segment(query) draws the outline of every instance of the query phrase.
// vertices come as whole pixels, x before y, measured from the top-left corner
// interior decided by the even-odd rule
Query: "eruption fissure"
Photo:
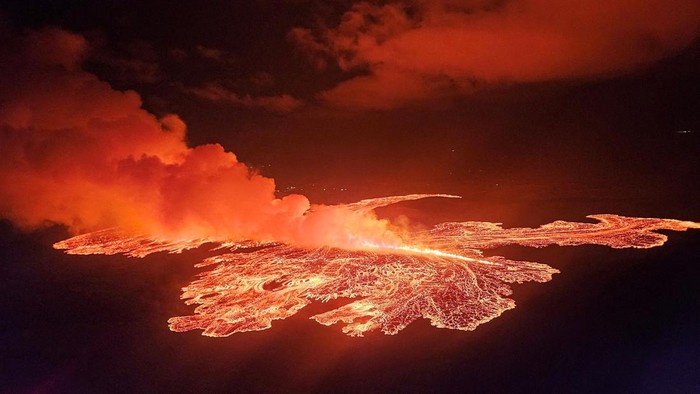
[[[476,263],[490,265],[499,265],[498,263],[490,262],[485,260],[466,257],[458,254],[450,253],[435,249],[423,248],[415,246],[405,245],[379,245],[367,242],[362,245],[366,247],[387,253],[387,251],[392,252],[401,253],[403,252],[409,254],[432,256],[442,257]]]

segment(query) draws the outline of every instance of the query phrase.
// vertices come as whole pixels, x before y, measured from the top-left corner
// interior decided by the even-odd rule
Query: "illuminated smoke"
[[[140,96],[132,91],[115,91],[111,86],[78,67],[88,45],[81,36],[57,28],[28,33],[19,45],[2,49],[3,60],[0,71],[0,213],[25,229],[53,223],[65,224],[74,234],[117,226],[125,231],[172,239],[204,238],[217,240],[240,239],[287,242],[310,246],[331,245],[351,247],[355,237],[386,242],[398,242],[387,221],[376,219],[373,214],[355,215],[344,209],[315,206],[311,213],[309,200],[301,195],[275,196],[275,181],[259,174],[237,160],[235,155],[217,144],[188,147],[185,142],[185,124],[175,114],[158,118],[142,109]]]

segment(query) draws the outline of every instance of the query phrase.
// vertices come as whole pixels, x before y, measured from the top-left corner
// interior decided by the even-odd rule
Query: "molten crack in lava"
[[[170,329],[178,332],[201,329],[204,335],[218,337],[236,333],[270,328],[273,320],[289,318],[314,300],[326,301],[339,298],[354,298],[358,300],[311,318],[324,325],[344,322],[343,332],[355,336],[378,329],[387,334],[395,334],[421,316],[437,327],[464,330],[472,330],[515,306],[515,302],[508,297],[512,292],[509,284],[529,281],[548,282],[557,270],[545,264],[511,260],[498,256],[485,258],[480,250],[513,244],[530,246],[598,244],[618,248],[649,248],[662,245],[668,238],[656,230],[684,231],[689,228],[700,228],[700,223],[667,219],[633,218],[611,215],[591,215],[599,223],[582,223],[558,221],[535,228],[503,229],[499,224],[483,222],[442,223],[431,229],[401,235],[402,242],[380,243],[360,240],[349,248],[330,247],[310,248],[272,242],[219,242],[219,249],[229,252],[202,261],[196,267],[213,267],[183,289],[182,297],[188,305],[197,304],[193,315],[174,317],[169,320]],[[71,238],[53,245],[72,254],[123,254],[138,257],[161,251],[176,253],[213,241],[209,239],[181,240],[163,240],[131,235],[116,229],[108,229]],[[409,195],[365,200],[336,207],[364,215],[376,208],[407,200],[445,195]]]

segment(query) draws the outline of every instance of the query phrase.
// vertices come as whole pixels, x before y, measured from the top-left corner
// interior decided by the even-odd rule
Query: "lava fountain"
[[[217,243],[221,254],[204,260],[195,266],[209,269],[183,289],[181,297],[189,305],[196,305],[193,315],[172,317],[168,324],[172,331],[203,330],[203,336],[221,337],[240,332],[269,329],[273,321],[290,317],[312,302],[343,298],[356,299],[340,307],[311,317],[322,325],[344,324],[342,331],[348,335],[360,336],[369,331],[379,330],[386,334],[395,334],[420,317],[427,318],[434,327],[464,330],[471,330],[515,307],[510,284],[531,281],[548,282],[558,270],[541,263],[511,260],[501,256],[485,257],[482,250],[513,244],[535,247],[551,245],[572,246],[586,244],[604,245],[614,248],[649,248],[662,245],[668,238],[657,230],[685,231],[690,228],[700,228],[700,223],[667,219],[625,217],[607,214],[588,216],[599,223],[584,223],[557,221],[534,228],[502,228],[500,224],[485,222],[455,222],[439,224],[428,230],[392,232],[391,236],[363,238],[344,227],[344,242],[312,247],[289,242],[209,239],[173,239],[134,235],[115,228],[84,234],[57,243],[53,246],[72,254],[124,254],[135,258],[158,252],[178,253],[211,242]],[[376,208],[403,201],[429,197],[455,197],[446,195],[410,195],[363,200],[357,203],[326,207],[330,211],[350,212],[358,217],[365,217]],[[310,210],[304,216],[312,217],[316,211]]]

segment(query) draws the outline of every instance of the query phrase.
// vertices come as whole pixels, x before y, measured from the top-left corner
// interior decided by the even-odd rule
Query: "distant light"
[[[694,133],[694,130],[679,130],[675,132],[678,134],[687,134]]]

